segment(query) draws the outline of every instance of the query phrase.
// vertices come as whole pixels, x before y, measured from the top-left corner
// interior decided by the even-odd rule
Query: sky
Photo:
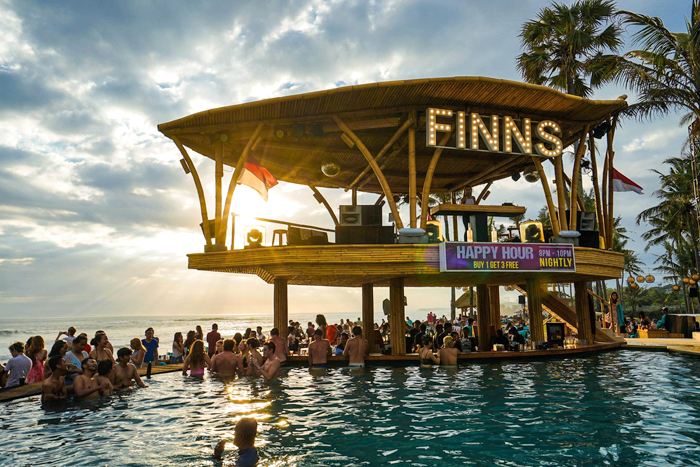
[[[257,277],[187,270],[187,253],[202,252],[204,241],[198,225],[201,221],[194,183],[182,170],[176,145],[157,131],[157,124],[216,107],[349,85],[391,80],[472,75],[521,80],[514,63],[521,49],[517,31],[549,1],[354,1],[332,0],[204,2],[128,1],[124,2],[0,0],[0,317],[218,314],[272,311],[272,287]],[[634,223],[638,212],[654,204],[659,177],[650,170],[664,170],[663,160],[680,154],[685,132],[674,114],[649,122],[626,121],[616,134],[616,168],[643,187],[645,195],[618,193],[615,206],[632,238],[630,244],[651,269],[655,255],[639,237],[647,227]],[[331,219],[307,187],[282,183],[270,191],[268,204],[246,186],[235,190],[232,212],[331,227]],[[349,316],[361,313],[361,295],[358,289],[290,286],[290,317],[299,312],[347,311]],[[618,0],[618,8],[661,17],[670,30],[682,30],[691,1]],[[521,181],[495,184],[490,200],[494,204],[515,200],[528,208],[527,217],[534,217],[545,202],[540,186]],[[407,315],[425,315],[429,309],[449,312],[449,289],[407,289]],[[213,200],[213,164],[207,159],[195,156],[209,199]],[[614,99],[625,93],[633,103],[635,94],[614,85],[595,91],[595,99]],[[333,206],[349,202],[349,194],[337,190],[322,190]],[[375,290],[376,309],[388,293],[388,289]],[[377,195],[364,194],[358,201],[373,203]],[[267,224],[268,236],[275,227]]]

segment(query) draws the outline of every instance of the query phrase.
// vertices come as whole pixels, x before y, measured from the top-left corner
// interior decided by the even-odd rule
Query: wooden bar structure
[[[540,86],[483,77],[455,77],[373,83],[281,97],[208,110],[159,125],[158,129],[175,143],[182,156],[183,169],[193,177],[199,200],[205,244],[203,253],[188,254],[189,269],[255,275],[274,286],[274,324],[282,330],[288,324],[288,285],[305,285],[362,288],[363,336],[373,344],[374,287],[389,287],[392,357],[401,358],[407,351],[403,333],[405,320],[404,287],[477,287],[479,349],[487,352],[500,321],[500,286],[526,284],[533,342],[545,339],[542,323],[543,308],[565,317],[567,324],[592,345],[598,337],[592,330],[586,282],[618,278],[624,266],[623,255],[602,248],[574,247],[575,271],[441,272],[439,244],[398,243],[291,245],[234,249],[235,217],[230,211],[245,162],[255,160],[281,182],[307,185],[315,199],[329,212],[328,226],[313,229],[337,234],[344,221],[320,190],[333,189],[352,191],[352,204],[356,206],[359,192],[379,194],[376,204],[392,214],[395,238],[403,227],[429,229],[428,219],[452,218],[452,232],[442,232],[459,242],[461,219],[468,216],[476,241],[491,242],[485,220],[494,216],[509,217],[525,213],[523,206],[485,206],[486,194],[493,185],[516,174],[537,172],[551,222],[552,237],[577,228],[576,212],[584,207],[577,192],[583,155],[590,152],[600,238],[611,246],[614,218],[612,185],[613,143],[618,113],[627,106],[624,96],[615,100],[593,101]],[[213,161],[215,215],[210,219],[200,176],[188,151],[194,151]],[[548,283],[574,283],[578,293],[575,311],[544,290]],[[606,152],[599,183],[595,143],[603,123],[607,127]],[[468,186],[480,189],[478,204],[459,204],[459,191]],[[566,174],[561,151],[577,142],[578,146],[571,172]],[[555,171],[553,188],[544,170],[544,160],[549,160]],[[334,174],[321,169],[331,161],[339,170]],[[290,227],[305,228],[303,224],[285,221],[274,221]],[[225,190],[225,166],[234,168]],[[443,201],[431,207],[436,195]],[[229,222],[232,230],[227,246]]]

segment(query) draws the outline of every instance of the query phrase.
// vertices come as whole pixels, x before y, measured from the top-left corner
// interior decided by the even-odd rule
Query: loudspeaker
[[[699,296],[698,289],[698,287],[692,287],[690,288],[689,289],[689,297],[694,298]]]
[[[600,248],[600,237],[598,231],[587,231],[583,230],[585,231],[580,231],[579,246],[583,247],[594,248]]]
[[[323,245],[328,244],[328,233],[309,229],[294,227],[288,227],[288,235],[287,244],[291,246],[308,245]]]
[[[382,207],[377,205],[340,205],[340,216],[339,223],[343,226],[382,226]]]
[[[392,226],[346,226],[340,225],[336,227],[336,244],[394,244],[394,232]]]
[[[577,211],[576,230],[580,232],[589,231],[594,231],[596,228],[596,216],[595,212]],[[566,214],[567,222],[570,218],[571,214],[569,210],[566,210]]]

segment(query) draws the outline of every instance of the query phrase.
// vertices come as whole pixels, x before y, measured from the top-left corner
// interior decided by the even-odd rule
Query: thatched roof
[[[251,154],[277,178],[284,181],[330,187],[348,187],[360,172],[367,167],[367,162],[356,146],[351,148],[341,138],[342,133],[333,119],[333,115],[339,115],[375,155],[389,140],[410,112],[415,110],[420,118],[428,107],[531,118],[535,120],[551,119],[561,124],[564,146],[569,145],[580,136],[586,124],[596,125],[627,105],[623,99],[608,101],[595,101],[565,94],[551,88],[498,79],[478,77],[455,77],[374,83],[282,97],[212,109],[159,125],[159,130],[168,136],[178,136],[184,145],[210,158],[214,157],[214,142],[224,140],[224,164],[235,166],[241,152],[258,124],[265,123],[259,143]],[[468,180],[474,185],[507,177],[514,171],[531,165],[530,157],[516,154],[501,154],[448,149],[443,152],[433,180],[431,192],[447,192]],[[406,138],[404,134],[380,162],[389,183],[395,193],[406,193],[408,189],[408,167]],[[434,149],[425,147],[424,125],[418,124],[416,149],[418,182],[420,187]],[[321,163],[333,158],[341,167],[341,173],[333,178],[325,177],[320,170]],[[362,191],[383,192],[371,170],[359,184]],[[515,163],[503,171],[487,171],[495,165],[510,159]]]

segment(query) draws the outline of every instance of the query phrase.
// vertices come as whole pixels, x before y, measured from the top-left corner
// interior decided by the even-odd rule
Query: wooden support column
[[[389,318],[390,326],[390,342],[392,355],[406,355],[405,322],[404,291],[404,278],[400,277],[390,279],[390,314]]]
[[[310,184],[309,187],[313,191],[313,195],[317,202],[324,205],[327,210],[333,221],[335,226],[339,226],[339,222],[335,213],[326,199],[315,186]]]
[[[575,155],[574,166],[572,174],[570,200],[569,207],[570,205],[570,211],[569,230],[577,230],[577,198],[579,197],[578,188],[582,157],[586,150],[586,146],[585,143],[590,125],[586,125],[580,139],[578,148]]]
[[[477,319],[478,345],[480,351],[484,351],[491,350],[491,346],[492,338],[495,334],[493,323],[491,317],[491,311],[489,289],[487,285],[476,285],[477,301]]]
[[[222,219],[222,181],[224,173],[223,168],[223,157],[224,153],[223,142],[218,141],[214,144],[215,160],[215,232],[216,236],[214,240],[215,248],[217,250],[225,249],[225,246],[221,245],[225,242],[225,236],[222,240],[219,236],[221,232],[220,227]]]
[[[596,215],[596,222],[600,236],[604,239],[607,239],[605,222],[602,214],[601,195],[598,177],[598,170],[595,151],[595,141],[592,131],[589,135],[589,146],[592,174],[592,180],[594,191]],[[606,249],[608,248],[606,244]]]
[[[408,157],[409,179],[409,208],[410,222],[409,224],[411,228],[416,228],[417,206],[417,185],[416,178],[417,174],[416,165],[416,144],[415,140],[416,132],[415,124],[408,129]],[[412,118],[415,122],[415,110],[412,113]]]
[[[373,284],[362,284],[362,337],[367,340],[369,344],[368,347],[372,353],[374,350],[374,313],[373,290]]]
[[[591,315],[589,307],[588,288],[586,282],[574,282],[575,308],[576,306],[577,328],[579,339],[585,339],[588,344],[594,344],[594,335],[592,331]]]
[[[288,286],[286,278],[274,278],[274,318],[273,322],[275,327],[280,331],[280,336],[285,335],[288,325]]]
[[[552,160],[555,166],[556,180],[555,179],[558,203],[559,221],[560,230],[568,230],[569,228],[566,216],[566,207],[565,186],[562,155]]]
[[[551,223],[553,236],[558,237],[559,235],[560,228],[552,196],[546,175],[541,162],[538,157],[534,156],[533,155],[532,160],[538,172],[543,188],[546,200]]]
[[[354,206],[356,206],[358,201],[358,191],[356,187],[353,187],[351,193],[351,204]]]
[[[612,248],[614,236],[614,197],[613,180],[614,158],[613,142],[617,121],[617,115],[612,120],[611,128],[607,135],[608,169],[608,215],[606,228],[606,232],[608,236],[606,243],[606,248]]]
[[[494,326],[494,329],[498,329],[501,327],[500,298],[500,291],[499,286],[488,286],[489,296],[489,301],[492,325]]]
[[[528,310],[530,318],[530,326],[531,342],[538,343],[545,340],[543,325],[543,321],[541,291],[541,285],[539,279],[528,279],[526,283],[527,300],[528,304]]]
[[[452,241],[457,242],[461,241],[460,240],[459,236],[458,219],[461,219],[456,216],[452,216],[453,232],[453,236]],[[452,191],[451,194],[451,200],[452,204],[456,204],[457,202],[456,192]],[[447,223],[447,221],[448,217],[446,214],[445,219]],[[472,311],[471,309],[470,312]]]
[[[444,148],[439,147],[434,150],[433,156],[432,156],[424,179],[421,198],[420,228],[426,229],[427,223],[427,218],[429,211],[429,199],[433,176],[438,162]],[[443,136],[439,143],[440,146],[445,146],[452,134],[451,132]],[[413,151],[415,157],[415,130],[414,133],[414,147]],[[410,153],[410,136],[409,138],[409,155]],[[454,204],[454,192],[452,196]]]

